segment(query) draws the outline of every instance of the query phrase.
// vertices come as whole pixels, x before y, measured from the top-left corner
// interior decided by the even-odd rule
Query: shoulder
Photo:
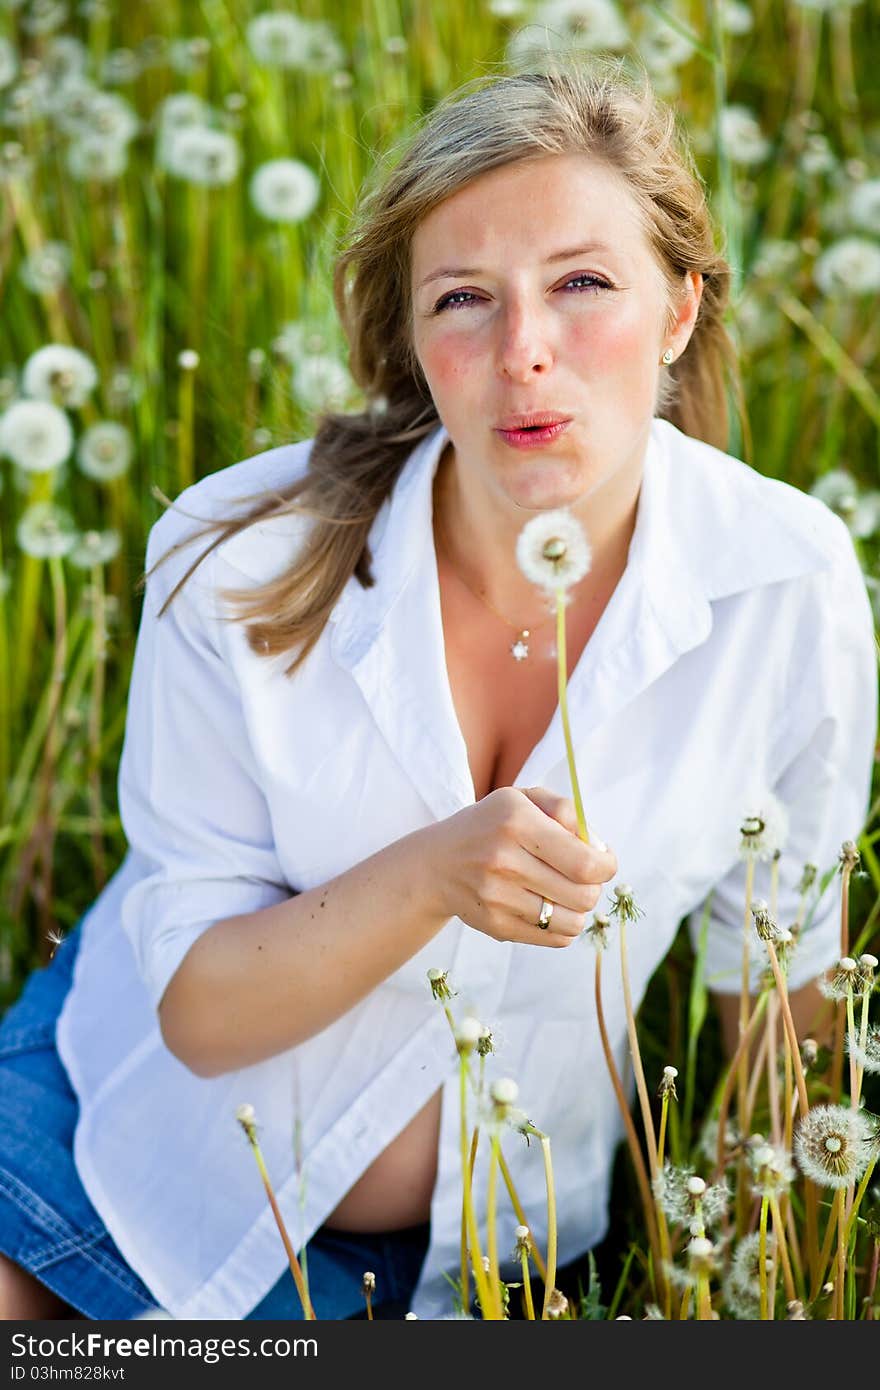
[[[704,580],[707,598],[718,598],[762,585],[831,573],[843,576],[851,585],[858,578],[864,588],[850,533],[842,520],[819,499],[786,482],[765,475],[738,458],[704,442],[685,435],[666,420],[655,421],[655,436],[663,453],[667,508],[691,563]]]
[[[309,439],[269,449],[206,475],[180,493],[150,529],[146,550],[146,570],[168,555],[156,573],[166,572],[161,584],[163,591],[170,588],[217,536],[216,530],[205,531],[205,523],[230,520],[246,515],[263,498],[289,485],[307,473],[313,440]],[[308,526],[308,519],[291,514],[266,519],[246,527],[217,546],[215,556],[241,575],[260,581],[281,570]]]

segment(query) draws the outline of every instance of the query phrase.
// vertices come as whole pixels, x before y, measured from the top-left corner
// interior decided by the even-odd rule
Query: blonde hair
[[[345,247],[336,259],[333,279],[334,303],[349,345],[349,370],[366,397],[366,409],[357,413],[325,412],[319,419],[305,476],[270,494],[260,494],[255,507],[235,517],[215,519],[171,549],[162,559],[214,529],[221,533],[187,571],[163,604],[160,616],[201,560],[216,546],[258,520],[291,512],[315,519],[293,566],[256,588],[223,591],[255,652],[271,656],[299,648],[285,673],[290,676],[313,648],[352,573],[365,588],[373,584],[368,536],[378,510],[391,491],[413,447],[440,423],[413,347],[410,254],[413,235],[425,215],[486,171],[523,159],[558,154],[582,153],[618,171],[637,202],[648,238],[666,281],[670,317],[688,271],[703,275],[703,292],[695,327],[687,347],[672,367],[663,370],[656,410],[687,434],[726,449],[729,428],[727,385],[742,416],[741,394],[734,350],[722,321],[729,293],[729,265],[715,247],[712,223],[699,174],[678,132],[674,112],[656,97],[645,74],[628,75],[621,60],[554,59],[544,70],[477,77],[444,98],[388,153],[388,164],[362,192]]]

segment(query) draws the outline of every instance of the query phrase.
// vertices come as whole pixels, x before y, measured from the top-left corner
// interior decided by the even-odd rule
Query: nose
[[[499,370],[513,380],[522,381],[530,380],[534,372],[546,372],[552,364],[553,354],[549,336],[549,328],[543,307],[519,299],[510,303],[499,316],[499,341],[497,353]]]

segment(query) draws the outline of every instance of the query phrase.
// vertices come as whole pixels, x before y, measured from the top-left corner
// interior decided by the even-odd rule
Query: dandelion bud
[[[507,1078],[500,1078],[493,1082],[490,1089],[490,1095],[495,1107],[505,1113],[508,1107],[514,1105],[519,1093],[518,1085],[514,1080]]]
[[[805,1038],[801,1046],[801,1054],[804,1065],[808,1067],[812,1067],[816,1064],[819,1049],[817,1041],[812,1038]]]
[[[200,360],[198,352],[192,349],[184,349],[178,355],[178,366],[185,371],[193,371],[198,367]]]
[[[483,1025],[476,1044],[478,1055],[484,1057],[494,1052],[494,1041],[492,1033],[489,1028]]]
[[[842,843],[838,862],[842,869],[847,869],[852,870],[858,866],[860,862],[860,854],[855,842],[850,839]]]
[[[818,872],[817,866],[811,862],[807,862],[804,866],[801,879],[797,891],[801,894],[805,894],[814,883]]]
[[[452,992],[448,984],[447,973],[436,968],[432,968],[427,971],[427,977],[431,988],[433,999],[441,1001],[452,999]]]
[[[241,1125],[246,1126],[255,1124],[255,1114],[254,1107],[250,1104],[246,1103],[239,1106],[236,1112],[236,1118]]]
[[[546,1309],[548,1318],[554,1319],[558,1319],[565,1316],[568,1310],[569,1304],[567,1297],[556,1287],[551,1292],[548,1300]]]
[[[482,1026],[476,1018],[469,1016],[462,1019],[455,1030],[455,1042],[460,1055],[467,1055],[477,1046],[482,1032]]]
[[[688,1244],[687,1249],[690,1264],[692,1269],[698,1272],[708,1273],[712,1270],[715,1248],[711,1241],[704,1237],[698,1236],[692,1238]]]
[[[374,1291],[376,1284],[376,1277],[374,1272],[370,1271],[366,1271],[363,1275],[362,1282],[362,1291],[365,1295]]]

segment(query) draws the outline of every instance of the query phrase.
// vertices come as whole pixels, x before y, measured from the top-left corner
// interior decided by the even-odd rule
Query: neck
[[[500,516],[494,499],[464,495],[453,446],[448,443],[435,473],[433,497],[435,548],[445,554],[446,560],[463,584],[515,627],[536,627],[547,618],[547,602],[520,571],[515,560],[516,542],[521,528],[534,513]],[[613,587],[625,568],[636,519],[642,472],[641,461],[637,470],[620,471],[591,494],[586,507],[571,509],[583,525],[592,551],[591,569],[571,592],[571,603],[589,602],[595,593]]]

